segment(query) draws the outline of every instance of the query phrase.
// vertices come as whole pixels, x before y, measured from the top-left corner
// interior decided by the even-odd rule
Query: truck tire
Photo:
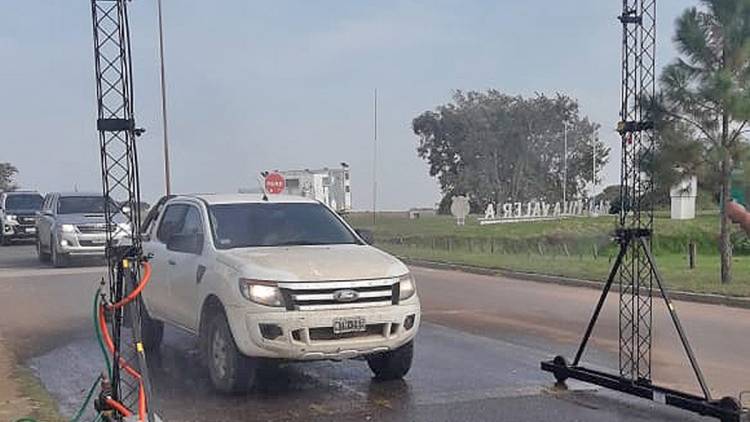
[[[399,348],[391,351],[371,355],[366,357],[369,366],[377,379],[384,380],[402,379],[409,371],[411,367],[413,358],[413,352],[414,346],[412,340]]]
[[[141,332],[143,345],[146,350],[151,352],[158,351],[163,340],[164,328],[163,322],[153,319],[144,311],[141,318]]]
[[[38,258],[40,262],[45,263],[49,262],[50,260],[50,254],[44,251],[43,247],[41,243],[41,239],[37,237],[36,242],[36,246]]]
[[[9,246],[11,243],[9,238],[4,235],[5,234],[0,233],[0,245],[3,246]],[[1,226],[0,229],[2,228]]]
[[[68,256],[63,254],[59,254],[57,251],[55,240],[54,238],[50,239],[51,260],[53,267],[60,268],[68,266]]]
[[[237,348],[225,315],[221,310],[212,315],[207,327],[206,334],[207,348],[206,359],[210,377],[214,388],[223,393],[234,394],[247,392],[255,382],[257,371],[259,367],[259,361],[244,355]]]

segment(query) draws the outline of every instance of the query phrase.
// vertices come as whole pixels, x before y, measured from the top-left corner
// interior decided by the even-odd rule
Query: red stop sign
[[[274,194],[278,194],[282,193],[285,189],[286,183],[284,177],[280,174],[275,172],[268,174],[265,178],[265,189],[267,193]]]

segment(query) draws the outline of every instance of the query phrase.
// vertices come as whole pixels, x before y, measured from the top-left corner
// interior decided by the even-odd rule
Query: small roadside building
[[[316,199],[326,204],[338,212],[349,212],[352,208],[351,179],[349,166],[345,163],[341,163],[341,167],[337,168],[306,169],[300,170],[276,170],[284,177],[286,184],[284,194],[303,196]]]

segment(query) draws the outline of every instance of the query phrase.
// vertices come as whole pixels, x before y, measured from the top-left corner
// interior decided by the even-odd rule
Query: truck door
[[[152,277],[144,292],[143,297],[151,317],[164,321],[175,322],[171,311],[173,298],[170,289],[170,278],[173,271],[173,252],[167,249],[167,243],[172,236],[181,230],[188,205],[177,203],[166,206],[160,219],[154,237],[149,237],[143,244],[144,254],[150,257],[152,268]]]
[[[176,234],[178,241],[173,245],[168,245],[170,260],[170,290],[171,294],[170,313],[176,323],[190,330],[197,331],[200,308],[198,301],[199,284],[206,269],[203,263],[203,252],[206,239],[201,209],[194,205],[189,205],[180,232]]]
[[[47,194],[44,201],[38,216],[36,225],[37,227],[37,236],[39,244],[42,250],[50,251],[52,246],[50,242],[51,236],[51,226],[53,221],[53,217],[55,202],[55,195],[51,194]]]

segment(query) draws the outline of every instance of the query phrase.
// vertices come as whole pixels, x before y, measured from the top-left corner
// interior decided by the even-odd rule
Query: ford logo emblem
[[[359,293],[353,290],[347,289],[343,290],[338,290],[333,293],[333,299],[338,302],[351,302],[357,300],[359,297]]]

